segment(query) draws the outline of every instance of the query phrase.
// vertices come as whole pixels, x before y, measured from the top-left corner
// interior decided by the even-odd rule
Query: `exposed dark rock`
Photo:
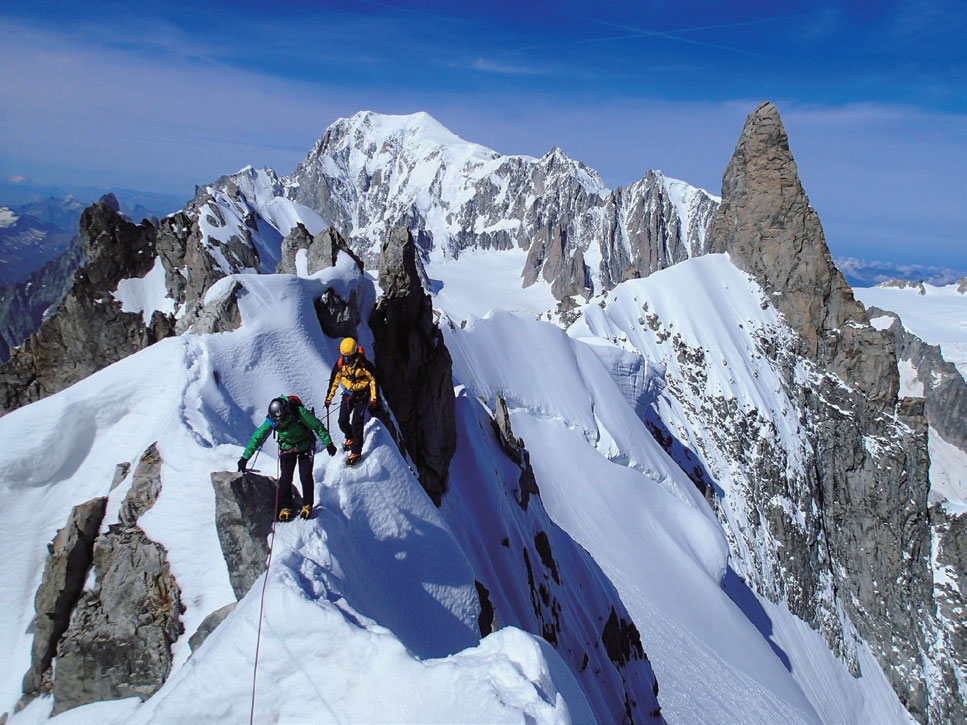
[[[173,319],[158,326],[146,327],[140,313],[125,313],[112,295],[121,279],[145,276],[154,264],[154,247],[157,231],[149,222],[136,226],[105,204],[97,203],[85,210],[81,217],[80,234],[87,263],[76,272],[73,285],[56,310],[26,342],[12,354],[11,359],[0,368],[0,409],[7,411],[52,394],[173,332]]]
[[[30,274],[26,280],[0,287],[0,364],[10,358],[11,350],[22,343],[39,328],[47,311],[55,309],[63,299],[73,283],[74,272],[84,263],[84,246],[79,236],[74,236],[64,252]]]
[[[306,250],[306,260],[307,274],[312,274],[335,265],[340,251],[344,252],[354,259],[360,271],[363,271],[363,262],[351,249],[343,237],[336,229],[329,227],[313,237],[302,224],[298,223],[285,237],[282,244],[282,258],[276,271],[289,274],[296,274],[296,255],[299,250]]]
[[[923,406],[928,423],[947,442],[967,453],[967,383],[954,364],[944,360],[939,346],[928,344],[905,329],[896,314],[872,307],[867,310],[870,317],[890,316],[894,319],[889,331],[895,339],[898,359],[911,365],[916,374],[916,380],[922,387]]]
[[[475,579],[475,585],[480,603],[481,610],[478,619],[478,626],[481,636],[484,637],[493,632],[499,630],[495,609],[490,597],[490,591],[480,582]]]
[[[749,116],[723,178],[722,203],[710,224],[711,252],[728,252],[732,263],[753,275],[801,339],[802,353],[853,384],[882,408],[893,408],[899,386],[893,348],[881,333],[869,326],[863,306],[855,300],[843,274],[834,266],[817,213],[810,205],[799,180],[796,167],[778,111],[772,103],[764,102]]]
[[[94,590],[83,595],[72,616],[69,628],[59,643],[53,684],[54,714],[92,702],[136,696],[145,700],[161,688],[171,669],[171,645],[183,631],[180,615],[183,611],[179,588],[170,571],[165,548],[148,538],[140,528],[114,525],[94,545],[94,561],[97,583]]]
[[[205,294],[213,284],[229,274],[238,273],[248,269],[261,270],[260,258],[252,240],[252,228],[258,226],[251,210],[245,213],[245,225],[232,229],[226,241],[203,235],[199,221],[203,219],[214,228],[225,228],[227,224],[212,194],[206,190],[199,190],[183,215],[168,225],[163,224],[160,236],[164,236],[166,278],[171,286],[182,287],[176,276],[180,276],[184,279],[182,295],[175,298],[176,302],[183,305],[184,311],[178,322],[178,333],[183,332],[193,325],[202,310]]]
[[[106,508],[107,497],[100,497],[74,507],[64,528],[60,529],[48,546],[49,555],[45,564],[42,580],[35,596],[36,617],[33,624],[33,641],[31,665],[23,680],[23,692],[28,699],[42,692],[50,692],[50,665],[60,638],[68,628],[72,611],[82,592],[89,568],[93,559],[93,548]]]
[[[949,705],[949,722],[967,722],[967,699],[964,687],[966,670],[964,653],[967,653],[967,619],[963,616],[967,608],[967,514],[954,514],[946,511],[942,504],[931,507],[930,516],[936,550],[935,557],[934,598],[938,623],[937,636],[941,650],[956,653],[956,658],[951,667],[945,668],[942,672],[943,683],[953,696]]]
[[[117,464],[112,482],[109,490],[112,491],[120,485],[127,476],[131,466],[131,462],[124,462]]]
[[[239,297],[246,293],[242,284],[236,280],[232,280],[225,292],[205,305],[198,311],[194,322],[191,327],[191,331],[198,334],[208,334],[233,331],[240,327],[242,319],[238,304]]]
[[[189,647],[192,652],[196,651],[221,622],[233,611],[238,602],[233,602],[214,611],[206,616],[196,631],[189,639]]]
[[[495,401],[495,417],[491,420],[502,448],[515,463],[522,464],[524,445],[523,439],[517,437],[513,434],[506,402],[502,396],[498,395]]]
[[[524,445],[523,439],[515,436],[512,430],[506,403],[502,396],[498,395],[495,401],[495,416],[490,420],[502,449],[521,469],[518,485],[519,489],[517,500],[522,509],[526,511],[528,506],[529,500],[532,495],[540,496],[540,492],[530,460],[530,456]]]
[[[438,506],[446,489],[450,461],[456,448],[455,415],[451,357],[444,343],[442,332],[434,322],[431,299],[424,291],[417,268],[416,251],[412,236],[406,228],[394,227],[388,234],[383,244],[379,270],[379,281],[383,294],[369,319],[374,338],[374,360],[384,395],[397,420],[405,447],[418,470],[421,484]]]
[[[357,331],[360,320],[360,305],[355,290],[350,293],[350,299],[345,300],[337,294],[332,288],[328,288],[314,303],[318,319],[323,330],[326,335],[333,338],[350,337],[356,338]]]
[[[116,197],[113,193],[109,192],[101,197],[97,203],[104,205],[117,214],[120,214],[120,204]]]
[[[539,531],[535,536],[534,541],[536,549],[544,566],[550,571],[553,579],[559,584],[561,583],[557,565],[554,559],[547,533],[543,531]]]
[[[162,460],[157,448],[157,443],[153,443],[142,455],[135,470],[131,486],[120,507],[119,518],[121,524],[125,526],[134,526],[142,514],[153,506],[161,490],[161,482],[160,473]]]
[[[610,658],[616,665],[621,666],[633,659],[644,659],[644,652],[639,633],[634,623],[619,617],[613,607],[602,632],[602,641]]]
[[[729,252],[731,261],[754,277],[797,335],[792,349],[766,344],[758,353],[778,366],[801,410],[806,462],[802,475],[789,477],[786,452],[771,431],[723,399],[700,414],[720,418],[723,429],[748,430],[748,434],[721,441],[731,459],[754,463],[753,486],[734,486],[729,496],[749,508],[749,531],[737,534],[749,540],[775,540],[774,560],[749,561],[750,586],[774,601],[785,601],[794,613],[820,630],[855,675],[860,674],[853,628],[870,646],[901,701],[918,721],[945,722],[957,712],[953,697],[928,676],[930,669],[950,671],[944,654],[935,652],[932,666],[923,662],[935,639],[931,590],[929,521],[927,517],[928,465],[925,422],[913,407],[898,405],[899,381],[893,339],[871,327],[840,272],[833,266],[818,218],[803,192],[780,118],[773,104],[763,103],[749,117],[723,179],[723,201],[709,228],[712,251]],[[801,354],[817,367],[816,379],[807,386],[797,381],[794,368]],[[786,509],[790,504],[803,518],[794,521]],[[701,367],[701,362],[686,358],[685,364]],[[695,380],[695,389],[705,389],[701,380]]]
[[[716,208],[716,204],[707,194],[697,194],[694,198],[695,207],[685,219],[681,218],[661,175],[649,170],[644,178],[626,188],[619,187],[613,194],[614,218],[602,243],[601,274],[608,289],[625,280],[644,277],[692,257],[709,252],[705,229]]]
[[[275,516],[272,503],[275,499],[276,483],[273,479],[250,472],[244,474],[224,472],[211,473],[211,480],[215,492],[216,504],[215,520],[218,537],[227,566],[231,585],[237,598],[241,599],[265,570],[266,562],[269,551],[267,537],[271,531]]]
[[[168,294],[178,304],[184,303],[186,298],[187,282],[183,269],[185,265],[185,254],[191,240],[197,240],[200,235],[195,221],[183,210],[161,219],[155,245],[156,252],[165,270],[165,277]]]
[[[293,274],[297,274],[295,261],[298,250],[307,250],[312,242],[312,236],[304,225],[300,222],[295,225],[284,238],[281,247],[281,259],[276,269],[276,273]]]
[[[551,291],[556,299],[561,300],[567,297],[579,295],[586,299],[590,297],[592,289],[591,277],[584,261],[583,249],[577,248],[571,257],[566,260],[558,277],[553,281]]]
[[[330,227],[323,230],[312,239],[312,245],[308,248],[307,259],[308,274],[312,274],[318,271],[335,265],[340,251],[349,255],[354,261],[362,273],[364,266],[363,261],[350,247],[346,241],[336,229]]]

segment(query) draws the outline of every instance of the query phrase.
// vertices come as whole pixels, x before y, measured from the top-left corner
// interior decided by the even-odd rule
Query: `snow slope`
[[[551,518],[588,550],[612,580],[638,626],[659,679],[663,712],[669,722],[906,722],[910,721],[869,652],[860,651],[864,676],[856,680],[829,651],[823,638],[781,605],[756,597],[728,567],[729,553],[721,526],[698,490],[649,433],[642,416],[644,407],[657,405],[673,430],[688,444],[688,417],[664,387],[679,374],[674,335],[690,348],[716,351],[708,366],[707,389],[727,394],[763,411],[794,451],[796,427],[764,364],[757,363],[752,335],[763,328],[782,331],[774,308],[761,308],[761,292],[721,254],[688,261],[644,279],[622,283],[606,297],[604,310],[595,303],[582,308],[583,317],[565,333],[551,325],[500,312],[446,330],[447,345],[453,355],[455,380],[486,401],[499,393],[509,401],[514,429],[531,453],[542,500]],[[669,329],[667,338],[644,319],[654,310]],[[723,454],[718,472],[727,486],[729,465]]]
[[[777,604],[758,598],[735,575],[755,552],[728,548],[740,539],[725,530],[695,485],[649,431],[644,411],[651,408],[692,449],[706,432],[691,425],[684,401],[667,389],[687,373],[680,352],[717,351],[704,365],[706,390],[735,399],[766,418],[789,451],[796,452],[795,419],[755,344],[756,333],[784,334],[779,321],[756,287],[721,255],[699,258],[621,285],[598,304],[587,305],[569,331],[533,319],[552,300],[520,288],[499,254],[478,253],[430,264],[428,270],[455,370],[458,444],[442,508],[434,508],[379,422],[369,423],[364,465],[349,471],[324,455],[316,459],[317,517],[280,528],[267,588],[257,707],[261,719],[330,721],[557,722],[620,719],[623,705],[607,695],[626,677],[638,690],[657,672],[663,713],[669,722],[908,722],[906,714],[862,643],[859,652],[864,676],[854,680],[818,634]],[[168,338],[51,397],[0,418],[0,530],[20,535],[0,537],[8,574],[0,580],[0,646],[6,654],[0,677],[0,709],[13,707],[30,657],[29,626],[47,545],[74,505],[107,492],[118,461],[133,461],[155,440],[163,459],[161,496],[139,522],[149,537],[163,544],[187,605],[171,678],[149,702],[97,703],[60,715],[59,722],[239,721],[247,712],[261,580],[193,656],[186,642],[205,616],[235,599],[215,532],[210,472],[230,469],[271,397],[296,391],[310,404],[321,402],[338,343],[321,334],[312,303],[328,286],[344,297],[357,290],[365,319],[376,298],[374,286],[344,254],[337,266],[310,277],[244,274],[225,278],[208,290],[212,301],[238,280],[243,324],[236,332]],[[500,450],[490,429],[490,408],[499,393],[507,400],[515,433],[525,441],[541,493],[522,513],[517,466]],[[650,658],[612,669],[600,641],[607,609],[619,594]],[[476,579],[489,588],[501,630],[480,641]],[[705,459],[730,502],[730,481],[742,472],[724,455]],[[51,701],[39,698],[11,721],[43,722]],[[115,521],[131,477],[110,494],[105,526]],[[145,311],[155,296],[144,289],[120,294]],[[240,229],[251,210],[226,196],[218,205],[239,204],[232,224]],[[273,191],[270,177],[253,175],[253,196]],[[258,466],[271,476],[277,460],[267,445]],[[277,252],[278,231],[261,235],[266,252]],[[553,562],[535,552],[543,533]],[[559,644],[557,649],[522,630],[539,631]],[[742,528],[741,508],[734,507],[729,525]]]
[[[165,687],[143,706],[129,701],[92,704],[57,717],[62,722],[243,721],[248,709],[258,610],[259,582],[195,655],[189,657],[188,638],[207,614],[234,600],[214,526],[211,471],[232,469],[241,447],[262,418],[265,402],[281,392],[298,391],[308,403],[321,401],[338,342],[322,335],[311,302],[328,286],[343,292],[356,287],[370,306],[375,292],[346,256],[338,266],[306,279],[285,275],[235,277],[245,288],[238,301],[244,324],[235,332],[168,339],[101,371],[58,394],[0,418],[4,465],[0,471],[0,530],[20,533],[2,537],[0,552],[10,564],[0,584],[0,604],[7,613],[0,624],[0,645],[5,653],[0,682],[2,709],[13,709],[29,659],[33,599],[49,541],[75,504],[107,493],[117,462],[134,460],[155,440],[163,459],[161,496],[139,522],[148,536],[164,545],[187,607],[182,619],[186,633],[173,644],[174,670]],[[452,721],[588,721],[592,717],[579,687],[554,650],[531,635],[510,628],[480,644],[476,621],[479,607],[471,564],[378,421],[369,425],[365,465],[346,471],[340,458],[318,457],[315,472],[319,503],[316,518],[280,528],[268,584],[260,666],[258,707],[261,719]],[[14,723],[43,721],[51,703],[42,697],[11,719]],[[115,521],[131,476],[111,493],[104,527]],[[268,444],[257,464],[267,474],[277,467]]]
[[[873,306],[896,313],[905,328],[929,344],[938,345],[945,359],[955,364],[963,376],[967,379],[967,293],[958,290],[958,284],[953,284],[940,287],[923,283],[924,294],[920,295],[917,288],[876,287],[853,289],[855,297],[868,307]]]

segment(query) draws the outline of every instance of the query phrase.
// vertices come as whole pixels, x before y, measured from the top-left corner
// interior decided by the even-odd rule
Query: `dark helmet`
[[[285,421],[290,416],[290,406],[288,400],[280,397],[272,400],[269,405],[268,410],[268,418],[273,422],[277,424]]]

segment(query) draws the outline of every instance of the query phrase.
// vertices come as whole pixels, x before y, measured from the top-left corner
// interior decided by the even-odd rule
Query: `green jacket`
[[[314,431],[318,434],[324,446],[332,445],[332,441],[324,425],[304,407],[299,405],[293,405],[294,411],[286,421],[277,425],[267,418],[257,429],[246,446],[242,456],[245,460],[249,460],[268,437],[272,431],[276,430],[280,451],[294,450],[304,451],[314,446],[315,439],[312,433]]]

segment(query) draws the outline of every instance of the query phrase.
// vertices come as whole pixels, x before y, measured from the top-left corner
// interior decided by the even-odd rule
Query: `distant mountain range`
[[[749,114],[723,178],[721,198],[651,170],[636,184],[608,190],[594,171],[554,147],[542,157],[510,156],[461,140],[425,113],[387,117],[365,111],[331,125],[291,176],[249,167],[200,187],[182,209],[153,223],[126,220],[113,196],[84,209],[79,222],[81,265],[61,302],[0,370],[0,436],[11,449],[0,479],[0,525],[24,534],[0,540],[0,556],[11,563],[0,647],[22,666],[0,673],[0,708],[26,705],[36,720],[77,706],[77,720],[190,721],[199,711],[244,720],[252,635],[263,620],[258,581],[268,581],[263,641],[268,672],[303,667],[296,679],[276,678],[258,719],[310,721],[319,711],[341,721],[521,721],[495,708],[511,701],[534,722],[796,722],[943,723],[967,721],[967,545],[967,383],[939,346],[910,332],[925,301],[962,304],[963,290],[881,288],[882,309],[864,308],[834,264],[818,217],[803,189],[778,110],[766,101]],[[384,398],[367,430],[362,466],[349,470],[327,455],[315,460],[320,507],[314,520],[286,524],[276,544],[278,565],[261,580],[272,481],[236,475],[235,458],[273,395],[296,392],[319,410],[342,337],[356,337],[372,355]],[[58,562],[93,559],[96,577],[83,564],[66,587]],[[432,673],[443,656],[456,671],[441,685]],[[274,447],[266,446],[260,466],[272,472]],[[389,700],[393,715],[370,708]]]

